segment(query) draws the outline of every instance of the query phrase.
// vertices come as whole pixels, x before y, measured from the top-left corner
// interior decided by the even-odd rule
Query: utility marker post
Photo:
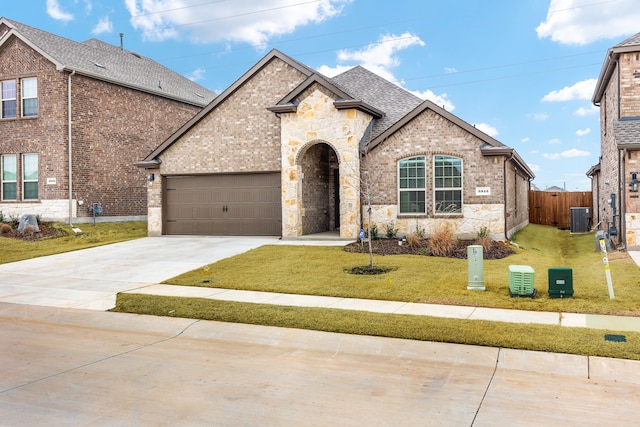
[[[610,269],[607,256],[606,248],[606,244],[604,239],[600,239],[599,242],[601,251],[603,255],[603,263],[605,271],[610,299],[614,299],[614,292],[611,278]]]

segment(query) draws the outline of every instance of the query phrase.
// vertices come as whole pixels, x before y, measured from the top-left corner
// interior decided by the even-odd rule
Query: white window
[[[423,155],[415,157],[404,159],[398,162],[399,214],[426,214],[426,174],[426,159]]]
[[[0,106],[1,114],[0,118],[15,118],[17,111],[16,86],[16,80],[8,80],[0,82],[1,90],[1,102]]]
[[[36,116],[38,113],[38,101],[37,78],[26,78],[21,80],[21,88],[22,110],[22,116],[25,117]]]
[[[23,157],[22,171],[23,183],[23,200],[38,200],[38,154],[24,154]]]
[[[1,184],[1,200],[17,200],[17,155],[2,155],[1,158],[0,170]]]
[[[449,156],[438,155],[434,157],[434,208],[435,214],[458,214],[462,213],[462,159]]]

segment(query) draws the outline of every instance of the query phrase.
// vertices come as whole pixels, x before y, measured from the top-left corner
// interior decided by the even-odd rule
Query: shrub
[[[411,233],[405,237],[408,245],[412,248],[416,249],[421,247],[424,246],[423,243],[423,237],[421,236],[417,233]]]
[[[5,222],[5,218],[4,214],[0,209],[0,223],[4,223]]]
[[[451,255],[454,251],[457,245],[457,240],[455,233],[450,224],[446,223],[437,228],[437,229],[429,239],[429,248],[432,255],[435,256],[446,257]]]
[[[378,240],[379,238],[379,234],[378,229],[376,224],[372,224],[370,228],[370,232],[371,236],[370,236],[372,240]]]
[[[19,223],[20,218],[18,216],[14,215],[10,215],[9,223],[13,229],[14,228],[17,227]]]
[[[477,234],[476,241],[477,244],[482,246],[485,253],[491,248],[493,241],[491,237],[489,228],[483,225],[480,229]]]
[[[12,229],[12,228],[9,224],[5,223],[1,223],[0,226],[0,234],[5,234],[9,233]]]
[[[22,234],[28,236],[33,236],[35,230],[34,226],[30,225],[28,225],[24,227],[22,231]]]
[[[426,235],[426,231],[424,227],[422,226],[416,221],[416,225],[415,234],[421,238],[422,239],[424,239]]]
[[[399,229],[395,228],[395,224],[393,221],[385,225],[385,234],[387,238],[396,238],[398,230]]]

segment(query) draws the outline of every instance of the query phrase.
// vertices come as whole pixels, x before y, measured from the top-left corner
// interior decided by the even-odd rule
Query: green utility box
[[[554,267],[548,269],[548,279],[549,287],[548,292],[550,298],[564,298],[573,297],[573,290],[572,269],[565,267]]]
[[[534,297],[536,293],[536,289],[534,287],[534,271],[532,267],[523,265],[509,265],[509,288],[511,297]]]

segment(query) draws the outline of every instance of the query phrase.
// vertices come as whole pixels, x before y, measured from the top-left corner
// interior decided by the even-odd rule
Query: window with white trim
[[[27,117],[36,116],[38,113],[38,99],[37,78],[33,77],[34,78],[27,78],[21,79],[21,87],[22,117]]]
[[[434,156],[434,210],[435,214],[462,214],[462,159],[456,157],[440,155]]]
[[[2,155],[0,164],[1,192],[1,200],[17,200],[17,155]]]
[[[426,214],[426,159],[424,155],[415,157],[404,159],[398,162],[399,210],[399,214]]]
[[[30,154],[24,154],[22,157],[22,170],[23,200],[38,200],[38,154],[32,153]]]
[[[2,119],[11,118],[15,118],[17,113],[16,82],[15,80],[8,80],[0,82],[1,103],[0,104],[0,116]]]

